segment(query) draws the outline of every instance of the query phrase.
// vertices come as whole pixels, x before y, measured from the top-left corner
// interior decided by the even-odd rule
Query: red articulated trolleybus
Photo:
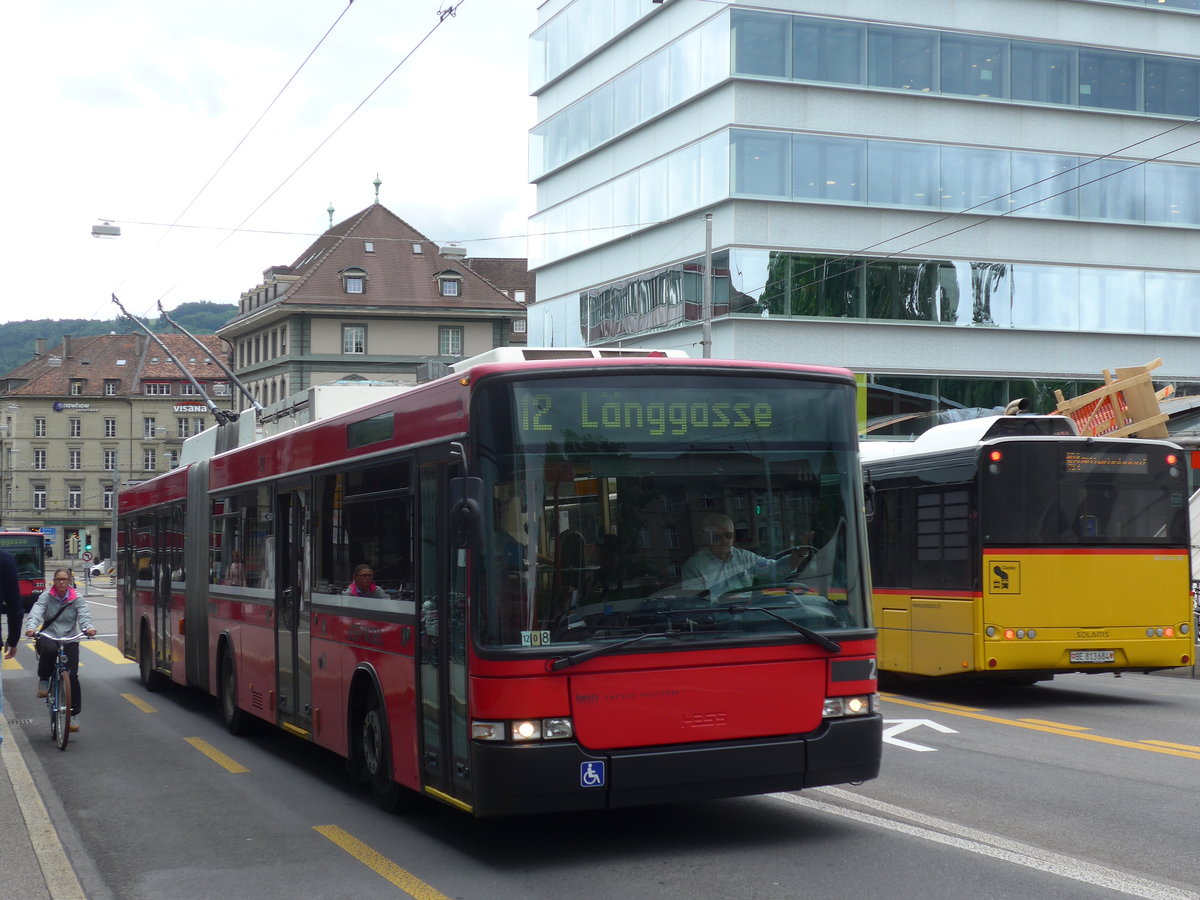
[[[250,442],[221,452],[186,448],[182,467],[123,491],[120,497],[120,644],[150,690],[171,682],[209,691],[234,734],[258,718],[341,755],[387,808],[424,794],[479,816],[619,807],[780,791],[870,779],[879,772],[881,735],[852,375],[841,369],[689,358],[668,351],[503,349],[454,365],[451,374],[373,403],[254,440],[253,414],[201,436],[244,433]],[[374,580],[353,578],[360,564],[370,565]]]

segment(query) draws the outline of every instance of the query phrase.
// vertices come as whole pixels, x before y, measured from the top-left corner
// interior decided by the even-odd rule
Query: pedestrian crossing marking
[[[133,664],[133,661],[128,659],[115,647],[102,641],[81,641],[80,646],[100,656],[110,662],[119,665]]]

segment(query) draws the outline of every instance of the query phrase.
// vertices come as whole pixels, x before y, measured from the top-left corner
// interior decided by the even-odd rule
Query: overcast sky
[[[536,25],[537,0],[465,0],[439,25],[438,10],[461,0],[79,0],[24,0],[6,5],[1,60],[6,124],[0,246],[10,283],[0,304],[0,322],[47,317],[112,318],[114,292],[135,315],[199,299],[231,303],[258,283],[265,267],[291,263],[329,223],[329,205],[337,222],[373,203],[376,174],[382,182],[380,202],[434,241],[463,241],[471,256],[523,256],[534,191],[527,183],[527,135],[536,111],[528,92],[528,37]],[[208,186],[203,187],[312,51],[312,57]],[[104,219],[121,226],[121,238],[93,239],[90,228]]]

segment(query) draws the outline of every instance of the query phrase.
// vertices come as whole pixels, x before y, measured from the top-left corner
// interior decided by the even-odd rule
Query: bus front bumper
[[[633,807],[643,805],[749,795],[868,780],[878,775],[882,746],[882,717],[876,715],[827,721],[812,735],[665,747],[591,752],[572,742],[521,745],[473,743],[472,772],[474,814],[481,817],[578,810]]]

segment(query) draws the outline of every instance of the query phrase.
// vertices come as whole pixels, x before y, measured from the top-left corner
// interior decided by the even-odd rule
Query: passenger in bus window
[[[731,519],[721,514],[708,514],[702,522],[702,535],[707,545],[685,562],[682,569],[683,585],[685,589],[707,594],[709,600],[715,600],[725,593],[752,588],[755,581],[774,581],[795,570],[801,564],[804,553],[801,549],[795,549],[786,560],[773,560],[744,549],[734,547],[735,529]]]
[[[353,575],[353,580],[343,593],[343,595],[369,597],[387,599],[391,596],[374,582],[374,571],[372,566],[364,563],[356,566]]]
[[[236,552],[233,555],[233,560],[228,568],[222,583],[226,585],[235,586],[240,586],[244,585],[244,571],[240,553]]]

